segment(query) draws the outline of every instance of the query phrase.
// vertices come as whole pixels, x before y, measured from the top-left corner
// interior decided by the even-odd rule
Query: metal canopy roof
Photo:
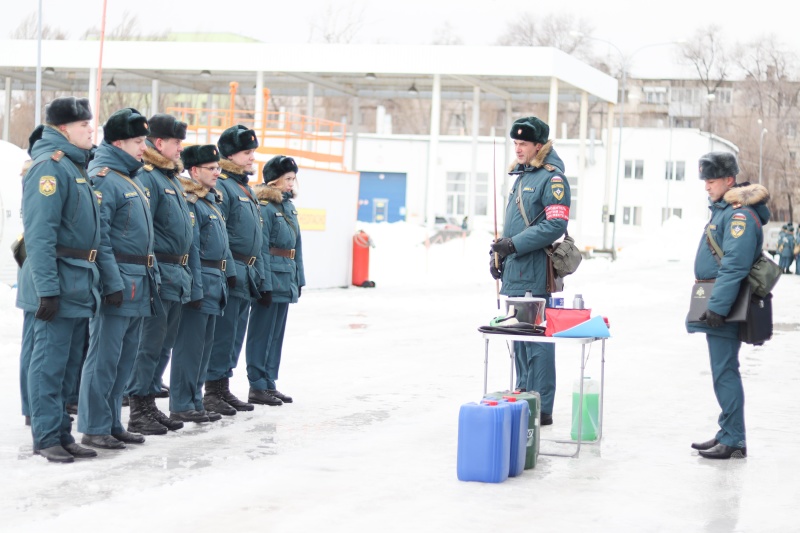
[[[558,79],[559,101],[576,101],[586,91],[590,101],[617,102],[617,80],[557,49],[528,47],[307,44],[288,44],[151,41],[106,41],[103,53],[103,92],[109,91],[106,85],[113,78],[118,92],[150,92],[153,80],[159,80],[159,91],[165,93],[228,94],[230,81],[239,82],[238,95],[255,94],[257,73],[263,73],[263,83],[274,95],[306,95],[308,83],[315,83],[315,96],[345,96],[367,98],[417,98],[431,95],[433,74],[441,74],[442,98],[471,98],[474,85],[481,88],[485,100],[549,101],[552,78]],[[97,68],[100,52],[98,41],[42,41],[42,89],[85,93],[90,85],[91,69]],[[12,78],[12,90],[35,88],[37,42],[32,40],[0,40],[0,76]],[[412,84],[418,89],[419,95],[408,94]]]

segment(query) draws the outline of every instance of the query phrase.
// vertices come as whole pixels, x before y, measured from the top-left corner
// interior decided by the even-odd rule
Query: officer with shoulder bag
[[[722,257],[717,257],[705,231],[699,243],[695,261],[695,276],[696,280],[713,281],[713,287],[706,311],[700,315],[699,322],[686,322],[689,333],[699,332],[706,333],[715,395],[722,411],[719,418],[720,429],[711,440],[691,444],[704,458],[723,459],[747,456],[744,416],[744,396],[738,356],[741,345],[739,338],[739,323],[725,321],[738,295],[742,282],[747,283],[747,278],[753,264],[762,254],[763,233],[762,225],[769,221],[770,214],[766,205],[770,194],[762,184],[735,183],[739,170],[735,155],[727,152],[710,152],[699,159],[700,179],[704,180],[709,199],[711,215],[707,230],[722,252]]]

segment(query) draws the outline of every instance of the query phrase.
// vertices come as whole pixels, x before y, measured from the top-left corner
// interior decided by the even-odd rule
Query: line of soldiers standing
[[[74,442],[67,404],[76,402],[81,443],[94,448],[119,449],[144,442],[144,435],[159,435],[182,428],[185,422],[208,422],[254,409],[253,403],[277,406],[293,400],[275,389],[289,304],[296,302],[305,283],[297,213],[292,202],[298,167],[291,157],[275,156],[263,168],[264,184],[249,187],[258,142],[254,131],[240,125],[225,129],[216,145],[196,145],[183,149],[187,125],[166,114],[156,114],[149,120],[131,107],[113,113],[103,127],[104,139],[95,151],[92,142],[91,110],[87,99],[64,97],[53,100],[45,109],[45,123],[31,135],[31,164],[23,179],[22,208],[26,257],[19,273],[17,304],[24,312],[20,375],[23,414],[32,427],[34,453],[56,463],[97,456],[97,452]],[[249,387],[248,403],[240,400],[229,390],[230,381],[248,330],[246,352]],[[155,403],[171,353],[169,417]],[[126,430],[121,421],[122,396],[130,397],[130,416]]]

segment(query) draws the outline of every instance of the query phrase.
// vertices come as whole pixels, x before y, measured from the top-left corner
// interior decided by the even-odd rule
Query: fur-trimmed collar
[[[195,194],[199,198],[204,198],[210,191],[210,189],[191,179],[188,179],[183,177],[179,177],[179,180],[184,190],[187,195]]]
[[[283,199],[283,194],[279,189],[263,184],[258,184],[255,188],[256,197],[260,200],[267,201],[274,204],[278,204],[282,203]]]
[[[723,199],[729,204],[733,206],[747,206],[762,203],[766,203],[770,197],[768,190],[762,184],[752,184],[747,182],[738,184],[729,190],[724,194]]]
[[[532,160],[527,163],[525,167],[539,168],[543,166],[545,159],[552,149],[553,145],[553,140],[548,140],[537,153]],[[509,172],[514,171],[518,164],[515,160],[509,167]]]
[[[241,166],[234,163],[228,159],[220,159],[219,163],[221,168],[223,172],[239,175],[244,175],[248,176],[253,174],[251,168]]]
[[[180,174],[184,170],[182,162],[176,163],[165,157],[153,147],[148,146],[143,156],[143,161],[145,164],[149,164],[157,168],[169,171],[173,171],[177,174]]]

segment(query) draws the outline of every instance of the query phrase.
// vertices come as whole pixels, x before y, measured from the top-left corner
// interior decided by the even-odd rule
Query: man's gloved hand
[[[109,294],[103,297],[103,303],[107,305],[111,305],[117,307],[117,308],[121,307],[123,300],[123,294],[121,290],[116,292]]]
[[[503,265],[502,261],[499,262],[500,268],[498,269],[495,263],[495,256],[492,252],[490,259],[490,273],[492,277],[496,280],[502,279],[502,271]]]
[[[41,297],[39,307],[35,314],[35,318],[45,321],[49,321],[56,317],[60,304],[60,300],[59,296],[52,296],[50,297]]]
[[[708,310],[699,317],[701,321],[705,321],[709,327],[715,328],[722,326],[725,322],[725,317],[718,314],[710,310]]]
[[[236,284],[237,278],[236,276],[229,276],[231,277],[227,277],[227,284],[229,289],[231,289],[235,288]]]
[[[268,308],[272,302],[272,291],[265,291],[260,293],[261,297],[257,300],[258,304]]]
[[[491,251],[498,253],[499,257],[502,259],[511,254],[516,252],[515,247],[511,238],[501,238],[494,242],[491,246]]]
[[[302,289],[302,286],[298,286],[298,299],[301,295]]]
[[[195,300],[188,302],[188,306],[195,310],[200,310],[202,305],[202,299],[197,299],[199,300]]]

